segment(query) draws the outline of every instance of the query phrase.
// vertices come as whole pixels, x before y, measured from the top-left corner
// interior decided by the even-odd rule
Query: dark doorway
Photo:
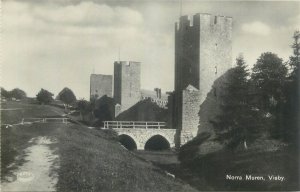
[[[137,146],[135,142],[130,136],[126,135],[120,135],[119,137],[119,141],[123,146],[129,150],[136,150],[137,148]]]
[[[163,136],[159,135],[156,135],[152,137],[146,142],[145,146],[145,150],[163,150],[170,149],[170,145],[169,143]]]

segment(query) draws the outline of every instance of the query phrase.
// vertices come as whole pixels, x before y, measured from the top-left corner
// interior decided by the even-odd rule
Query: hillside
[[[57,155],[58,157],[52,164],[49,174],[52,177],[57,177],[57,182],[54,188],[59,191],[196,191],[188,185],[178,180],[166,175],[164,171],[153,165],[149,162],[143,160],[132,153],[126,150],[118,143],[114,134],[110,132],[98,130],[90,129],[86,127],[70,123],[66,124],[60,123],[37,123],[22,125],[7,126],[2,124],[8,124],[19,123],[23,117],[52,117],[62,115],[62,110],[51,106],[44,106],[27,103],[11,102],[7,102],[2,105],[1,113],[1,144],[2,184],[11,182],[17,172],[28,162],[23,159],[31,155],[26,150],[35,145],[38,145],[31,141],[34,138],[46,138],[51,141],[56,141],[47,145],[51,151],[48,155]]]
[[[162,108],[155,103],[151,102],[151,100],[150,99],[146,99],[137,103],[127,110],[123,112],[116,117],[117,120],[122,121],[162,121],[166,122],[167,120],[167,109]]]
[[[234,150],[225,149],[217,145],[215,141],[207,139],[209,135],[205,134],[200,135],[180,149],[179,157],[181,163],[180,167],[169,167],[176,175],[198,189],[203,190],[242,191],[262,190],[267,191],[296,191],[300,190],[299,177],[299,153],[298,149],[293,148],[279,141],[265,138],[260,139],[248,146],[248,150],[244,150],[242,146]],[[251,180],[248,176],[261,177],[262,180]]]

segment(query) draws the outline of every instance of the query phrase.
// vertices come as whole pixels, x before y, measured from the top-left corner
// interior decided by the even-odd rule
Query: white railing
[[[157,122],[147,121],[149,122],[143,121],[104,121],[104,128],[107,129],[127,128],[135,128],[152,129],[157,129],[166,128],[166,123],[164,122]]]
[[[68,118],[23,118],[21,123],[23,124],[26,123],[55,123],[59,122],[60,124],[60,122],[64,123],[68,123]]]

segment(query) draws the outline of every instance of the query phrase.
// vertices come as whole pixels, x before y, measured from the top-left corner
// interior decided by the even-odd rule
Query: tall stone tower
[[[116,116],[120,113],[128,109],[138,102],[141,98],[140,82],[141,66],[140,62],[126,61],[116,61],[114,64],[114,99],[117,103],[115,111],[115,116]]]
[[[198,131],[200,106],[205,99],[207,94],[212,88],[213,82],[232,67],[232,17],[217,16],[213,16],[209,14],[200,14],[198,13],[192,17],[184,16],[180,17],[180,22],[175,24],[175,91],[171,98],[173,105],[172,126],[176,128],[178,132],[177,137],[177,145],[182,145],[197,135]]]
[[[92,74],[91,73],[90,80],[90,99],[93,98],[100,98],[105,95],[109,96],[107,97],[112,97],[112,75],[93,74]]]

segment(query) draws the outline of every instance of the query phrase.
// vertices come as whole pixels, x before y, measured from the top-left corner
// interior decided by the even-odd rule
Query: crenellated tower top
[[[216,15],[217,16],[206,13],[198,13],[194,15],[185,15],[180,17],[178,22],[175,23],[175,30],[178,31],[181,29],[186,28],[191,28],[200,26],[200,24],[207,26],[205,27],[209,26],[214,28],[218,28],[218,27],[222,28],[231,27],[232,25],[232,17]]]

